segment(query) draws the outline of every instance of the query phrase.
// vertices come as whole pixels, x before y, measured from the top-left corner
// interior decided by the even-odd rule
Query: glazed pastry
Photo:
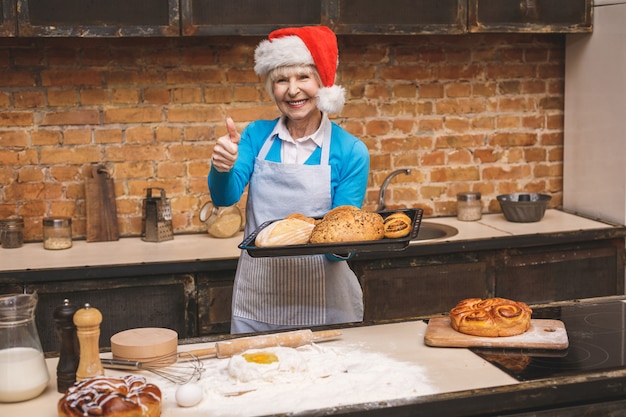
[[[145,377],[129,375],[122,378],[100,376],[86,379],[76,383],[68,389],[63,397],[59,400],[57,408],[59,417],[87,417],[91,416],[106,417],[159,417],[161,413],[161,390],[155,385],[146,383]]]
[[[529,330],[532,311],[525,303],[502,298],[490,298],[483,300],[479,298],[470,298],[460,301],[450,312],[451,325],[453,329],[462,333],[470,335],[488,337],[499,337],[519,335]]]
[[[399,238],[403,237],[408,236],[411,230],[411,220],[409,216],[401,212],[397,212],[391,214],[385,218],[384,223],[384,238]]]
[[[309,238],[314,227],[312,223],[295,218],[289,218],[276,221],[261,230],[255,239],[255,245],[259,247],[263,247],[289,245],[306,244],[309,240]]]
[[[326,214],[320,223],[316,225],[311,233],[310,243],[326,243],[349,242],[378,240],[384,238],[384,230],[383,219],[381,215],[377,213],[364,211],[352,206],[341,206],[332,210]]]

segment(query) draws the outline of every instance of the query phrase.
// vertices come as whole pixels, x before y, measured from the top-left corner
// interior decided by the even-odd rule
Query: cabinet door
[[[178,0],[42,0],[17,0],[18,8],[18,36],[64,36],[97,37],[150,36],[180,36]]]
[[[389,261],[354,262],[352,266],[363,287],[364,305],[364,321],[381,321],[395,319],[404,319],[429,316],[435,314],[446,313],[462,299],[473,297],[485,298],[492,295],[493,279],[489,272],[488,261],[480,258],[475,254],[467,253],[414,258],[395,258]]]
[[[539,33],[558,32],[590,32],[592,28],[592,0],[468,0],[468,24],[470,32],[535,32]]]
[[[195,327],[195,287],[193,275],[179,275],[167,276],[157,276],[43,283],[26,285],[26,292],[38,292],[39,298],[36,313],[36,324],[44,351],[49,352],[60,350],[53,315],[54,309],[63,304],[64,298],[80,307],[88,303],[102,312],[103,320],[100,326],[100,347],[110,347],[110,336],[120,331],[141,327],[158,327],[169,328],[177,331],[180,339],[198,336]]]
[[[266,35],[273,30],[282,27],[312,25],[320,25],[322,17],[325,13],[324,9],[328,0],[219,0],[181,0],[182,29],[183,35]]]
[[[613,246],[608,241],[584,243],[568,247],[513,249],[507,251],[496,267],[496,296],[514,299],[530,303],[542,303],[623,294],[624,290],[624,266],[622,258],[624,241],[618,239]]]
[[[202,273],[197,275],[197,289],[198,319],[199,335],[202,336],[214,334],[230,333],[232,295],[235,270],[229,270],[225,271],[216,271],[208,273]]]
[[[15,4],[15,0],[0,0],[0,36],[5,37],[10,37],[16,35],[16,25]]]
[[[329,7],[329,23],[339,34],[420,34],[437,33],[456,34],[466,32],[466,0],[383,0],[335,0],[336,6]]]

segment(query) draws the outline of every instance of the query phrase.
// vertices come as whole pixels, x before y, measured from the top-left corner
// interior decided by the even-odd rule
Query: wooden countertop
[[[18,277],[21,273],[48,272],[59,270],[78,269],[83,276],[89,276],[89,272],[85,268],[97,269],[136,266],[157,266],[163,272],[178,272],[166,270],[176,264],[205,263],[198,266],[198,270],[206,270],[208,264],[228,263],[232,268],[241,253],[237,246],[244,239],[241,233],[234,237],[226,239],[217,239],[204,234],[176,235],[173,240],[158,242],[145,242],[138,238],[122,238],[117,241],[105,242],[87,242],[83,240],[74,240],[72,248],[57,251],[44,249],[41,242],[27,243],[21,248],[11,249],[0,249],[0,277]],[[455,217],[426,218],[422,221],[443,224],[453,226],[459,230],[458,234],[447,238],[411,242],[412,247],[432,245],[458,244],[469,245],[476,243],[514,237],[585,231],[617,229],[617,226],[553,209],[547,210],[543,220],[533,223],[514,223],[506,221],[501,213],[483,215],[481,221],[471,222],[458,221]]]
[[[519,382],[470,351],[462,348],[431,348],[422,343],[427,325],[421,321],[404,322],[342,329],[341,339],[320,344],[325,349],[341,348],[356,349],[382,355],[391,360],[422,368],[431,392],[424,395],[417,393],[393,398],[393,394],[384,401],[354,403],[346,402],[342,392],[322,400],[319,406],[297,412],[301,416],[316,416],[333,414],[348,416],[395,417],[414,415],[455,417],[515,413],[520,416],[529,410],[554,409],[590,405],[586,415],[605,415],[600,407],[605,403],[609,408],[623,400],[626,390],[626,369],[622,369],[523,382]],[[211,412],[210,398],[215,398],[210,386],[205,385],[204,401],[192,408],[179,408],[173,397],[175,388],[160,378],[144,372],[147,379],[161,387],[164,393],[162,417],[185,417],[215,415],[241,410],[252,416],[257,408],[252,396],[241,395],[233,397],[233,406]],[[56,390],[56,358],[49,358],[47,364],[51,379],[44,393],[36,398],[25,402],[0,404],[0,413],[14,417],[57,417],[56,404],[62,396]],[[180,346],[180,351],[210,346],[213,341]],[[310,402],[310,392],[305,389],[297,391],[303,403]],[[116,376],[125,375],[124,371],[107,370],[106,375]],[[285,412],[278,403],[274,413],[264,412],[264,415]],[[378,381],[369,379],[373,386],[361,387],[368,390],[375,389]],[[207,361],[226,361],[229,359],[210,359]],[[298,403],[298,398],[290,398],[292,403]],[[215,365],[206,365],[210,369]]]
[[[516,380],[466,349],[428,347],[422,342],[427,325],[421,321],[408,322],[342,329],[342,335],[340,339],[319,344],[323,349],[337,347],[383,354],[390,359],[422,367],[429,384],[435,393],[443,393],[517,384]],[[0,404],[0,411],[5,415],[15,417],[57,417],[56,404],[61,396],[56,390],[56,358],[50,358],[47,362],[51,379],[45,392],[39,397],[22,403]],[[195,407],[186,409],[178,407],[173,397],[175,388],[165,380],[146,372],[141,372],[149,381],[160,387],[163,392],[162,417],[213,415],[217,412],[207,400]],[[255,410],[255,403],[246,401],[246,395],[232,397],[232,410]],[[335,400],[327,399],[322,402],[329,408],[338,405],[351,406],[356,404],[346,404],[344,394],[338,391]],[[181,346],[181,350],[195,349],[210,346],[211,342]],[[126,375],[127,371],[117,371],[105,369],[106,375],[117,376]],[[282,410],[280,404],[276,404],[275,413],[290,410]],[[366,408],[375,408],[385,405],[381,404],[370,404]],[[300,393],[304,399],[307,395],[307,390],[303,389]],[[391,400],[406,401],[408,398],[388,398]],[[228,361],[228,359],[209,359],[206,361]]]

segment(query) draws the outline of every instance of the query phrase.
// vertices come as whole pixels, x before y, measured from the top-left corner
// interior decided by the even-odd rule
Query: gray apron
[[[232,332],[277,330],[283,328],[360,321],[363,314],[362,293],[358,280],[345,261],[330,261],[323,255],[284,257],[251,258],[246,251],[242,251],[235,280],[233,296],[233,319]],[[323,141],[320,165],[285,164],[264,160],[276,137],[267,138],[255,161],[254,171],[249,184],[246,215],[246,236],[265,221],[283,218],[291,213],[302,213],[314,217],[321,216],[331,209],[331,168],[329,164],[330,134]]]

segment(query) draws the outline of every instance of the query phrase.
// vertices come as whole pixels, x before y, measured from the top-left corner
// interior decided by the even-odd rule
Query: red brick
[[[127,108],[113,108],[104,110],[104,123],[123,123],[128,124],[158,122],[163,120],[162,108],[158,107],[131,107]]]
[[[46,86],[50,87],[55,86],[96,86],[101,85],[103,81],[103,77],[101,72],[96,70],[78,70],[74,71],[68,70],[43,70],[41,73],[41,78],[42,86]]]
[[[28,144],[28,138],[27,133],[21,130],[19,131],[0,131],[0,146],[7,148],[14,148],[18,147],[21,148],[25,148]]]
[[[50,89],[47,93],[47,98],[49,106],[56,107],[72,107],[77,105],[79,97],[78,96],[78,91],[74,89],[66,89],[56,90]]]
[[[108,161],[146,161],[151,162],[164,160],[168,159],[168,157],[165,146],[157,145],[121,145],[117,146],[110,146],[106,148],[104,159]]]
[[[40,125],[44,126],[61,125],[78,125],[95,124],[99,123],[99,112],[96,110],[63,110],[59,111],[50,111],[44,114],[43,118]]]
[[[220,121],[225,120],[221,109],[216,106],[187,106],[183,107],[173,107],[167,110],[167,121],[174,123],[182,123]]]
[[[15,108],[32,108],[43,107],[45,103],[44,96],[41,91],[25,91],[21,90],[13,93],[12,95]],[[0,106],[2,106],[2,96],[4,96],[0,94]]]
[[[29,111],[10,111],[6,112],[0,112],[0,127],[4,126],[8,127],[15,126],[31,126],[33,123],[33,113]]]

